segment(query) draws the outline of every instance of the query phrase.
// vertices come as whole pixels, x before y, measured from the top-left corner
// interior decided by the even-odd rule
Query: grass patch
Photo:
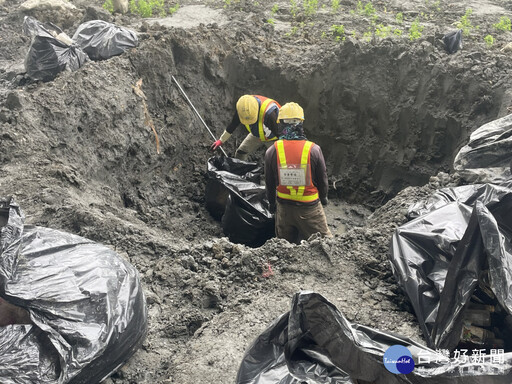
[[[502,16],[499,22],[495,24],[493,24],[493,26],[496,30],[504,32],[509,31],[511,31],[512,25],[510,18],[509,18],[506,16]]]
[[[468,8],[457,24],[457,28],[461,29],[464,36],[470,36],[472,30],[476,28],[473,26],[471,21],[470,18],[473,12],[472,8]]]

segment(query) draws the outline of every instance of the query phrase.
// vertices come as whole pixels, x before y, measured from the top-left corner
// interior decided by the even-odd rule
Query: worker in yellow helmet
[[[245,126],[249,133],[235,152],[235,158],[243,160],[247,160],[248,156],[252,153],[264,142],[276,140],[277,128],[277,119],[280,106],[275,100],[259,95],[244,95],[237,100],[236,111],[231,122],[225,130],[219,139],[212,144],[211,150],[214,151],[228,140],[237,127],[241,124]]]
[[[271,212],[275,212],[276,228],[276,236],[297,244],[303,239],[307,240],[314,232],[326,237],[332,237],[322,205],[327,205],[328,181],[325,162],[321,148],[316,144],[307,140],[303,130],[304,113],[302,107],[296,103],[290,102],[281,107],[278,118],[280,136],[273,146],[268,148],[265,155],[265,174],[266,192]]]

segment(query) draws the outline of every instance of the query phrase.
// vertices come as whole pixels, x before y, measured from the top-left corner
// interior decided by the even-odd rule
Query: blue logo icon
[[[383,356],[383,360],[385,368],[392,373],[397,374],[407,374],[413,371],[415,366],[414,361],[410,352],[407,348],[401,345],[393,345],[387,349]]]

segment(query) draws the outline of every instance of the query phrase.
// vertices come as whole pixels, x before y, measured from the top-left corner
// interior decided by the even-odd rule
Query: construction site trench
[[[263,25],[257,13],[250,13],[248,24],[242,11],[202,7],[191,10],[212,20],[196,25],[175,26],[187,5],[166,22],[156,20],[142,21],[120,16],[108,20],[137,30],[140,46],[108,60],[88,63],[75,72],[63,72],[51,83],[32,82],[23,76],[23,61],[31,40],[20,32],[24,14],[6,10],[20,3],[12,1],[1,7],[0,114],[0,195],[13,195],[25,214],[27,223],[63,230],[108,245],[138,269],[148,304],[149,332],[141,349],[105,383],[232,383],[245,350],[273,319],[287,311],[293,294],[303,289],[314,290],[329,298],[349,320],[423,341],[408,301],[394,279],[387,259],[391,234],[404,221],[408,207],[441,187],[464,183],[452,169],[453,158],[476,128],[508,113],[511,66],[509,53],[489,53],[476,46],[449,56],[438,33],[416,41],[385,39],[369,42],[349,38],[342,44],[324,40],[283,39],[278,26]],[[329,204],[325,209],[334,239],[315,238],[298,246],[273,238],[257,249],[230,242],[205,207],[206,168],[212,139],[171,79],[176,78],[210,129],[218,137],[233,117],[235,102],[242,94],[261,94],[283,103],[294,101],[304,107],[306,136],[323,148],[329,179]],[[247,132],[241,126],[223,148],[231,156]],[[77,5],[83,11],[66,30],[71,36],[76,25],[95,15],[83,2]],[[263,165],[264,147],[249,158]]]

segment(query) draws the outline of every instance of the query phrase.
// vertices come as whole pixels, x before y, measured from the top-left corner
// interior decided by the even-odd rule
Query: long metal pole
[[[187,101],[192,108],[195,113],[205,127],[213,138],[214,140],[218,140],[216,138],[211,131],[198,112],[186,94],[177,81],[174,76],[171,76],[172,79],[176,84],[180,91]],[[224,155],[228,157],[226,153],[222,147],[219,147]]]

